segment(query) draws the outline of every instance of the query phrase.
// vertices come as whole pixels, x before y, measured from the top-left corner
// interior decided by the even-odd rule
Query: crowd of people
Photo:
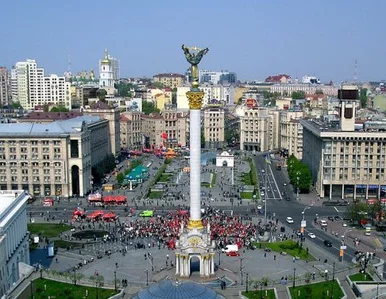
[[[174,249],[176,241],[177,241],[181,232],[181,227],[187,227],[189,220],[189,214],[187,210],[177,210],[169,212],[166,216],[156,216],[148,219],[134,217],[130,218],[124,222],[118,220],[114,223],[105,223],[101,222],[85,223],[80,222],[78,225],[78,230],[97,229],[106,229],[109,233],[109,238],[103,241],[121,242],[126,246],[132,246],[136,249],[153,247]],[[251,246],[252,242],[256,240],[258,235],[270,230],[276,230],[277,223],[269,222],[266,226],[261,223],[253,224],[249,216],[229,215],[221,210],[215,209],[209,206],[205,210],[202,221],[204,227],[210,226],[211,239],[215,241],[216,249],[223,248],[229,244],[237,244],[241,247],[246,247]]]

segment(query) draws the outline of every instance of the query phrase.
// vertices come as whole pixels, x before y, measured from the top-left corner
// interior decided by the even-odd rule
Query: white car
[[[266,195],[264,194],[266,193],[262,192],[260,193],[262,197]]]
[[[345,223],[342,224],[343,227],[347,227],[347,224]]]
[[[282,185],[287,186],[287,183],[283,182],[285,183]]]
[[[286,222],[290,224],[294,223],[294,219],[293,221],[292,217],[286,217]]]
[[[317,238],[315,237],[317,236],[313,233],[312,232],[308,233],[308,236],[313,239]]]
[[[261,210],[262,208],[261,204],[260,206],[259,204],[257,207],[258,210]]]

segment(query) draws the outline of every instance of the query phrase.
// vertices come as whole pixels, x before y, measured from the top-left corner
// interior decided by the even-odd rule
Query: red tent
[[[43,200],[43,206],[53,206],[54,204],[54,200],[51,198],[47,198]]]
[[[121,203],[119,204],[123,203],[126,203],[127,200],[125,196],[124,195],[120,195],[115,197],[115,202],[117,203]]]
[[[93,194],[90,194],[88,197],[88,201],[91,202],[99,202],[103,199],[102,198],[101,194],[97,193]]]
[[[78,207],[79,208],[76,208],[73,212],[73,216],[83,216],[85,214],[84,210]]]
[[[368,202],[367,203],[370,205],[372,205],[376,203],[376,200],[374,199],[370,199],[366,201]]]
[[[115,202],[115,197],[111,195],[104,197],[103,200],[104,203],[108,203]]]
[[[117,218],[117,215],[115,213],[111,212],[110,212],[108,213],[107,213],[103,215],[103,219],[107,220],[109,219],[113,219]]]

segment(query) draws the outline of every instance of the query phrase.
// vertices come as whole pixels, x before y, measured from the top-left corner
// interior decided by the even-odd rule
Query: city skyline
[[[7,12],[0,21],[4,30],[4,40],[9,41],[0,48],[0,64],[10,69],[18,60],[35,59],[40,67],[45,68],[47,74],[53,73],[61,75],[68,69],[68,57],[70,56],[72,73],[92,69],[97,73],[99,60],[103,57],[104,49],[120,60],[121,77],[150,77],[155,74],[168,72],[181,73],[186,72],[186,64],[180,52],[181,44],[209,47],[210,52],[201,69],[234,71],[241,80],[263,80],[270,75],[284,73],[300,78],[305,75],[316,75],[322,82],[354,80],[355,72],[355,61],[357,61],[357,76],[360,81],[385,79],[382,70],[386,64],[386,59],[382,51],[386,42],[380,38],[382,14],[386,7],[384,1],[372,1],[370,5],[363,6],[361,1],[351,1],[350,5],[329,1],[318,3],[299,1],[288,4],[284,1],[266,2],[256,0],[239,3],[231,1],[195,1],[194,5],[170,0],[151,3],[133,2],[117,1],[108,8],[104,2],[95,3],[90,1],[76,2],[72,0],[64,3],[51,3],[37,4],[15,1],[3,3],[3,11]],[[191,25],[194,18],[198,18],[196,26]]]

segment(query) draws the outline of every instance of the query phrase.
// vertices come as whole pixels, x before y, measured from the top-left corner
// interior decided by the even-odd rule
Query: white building
[[[51,103],[55,105],[61,105],[71,110],[71,96],[70,94],[71,84],[65,80],[65,77],[60,77],[56,75],[51,75],[47,77],[44,76],[44,69],[38,67],[36,61],[28,59],[22,62],[17,62],[11,73],[11,78],[12,98],[14,102],[19,102],[23,108],[28,110],[32,109],[36,106]]]
[[[280,116],[280,147],[288,150],[289,155],[293,155],[299,159],[302,160],[303,140],[303,128],[300,123],[300,119],[302,119],[305,114],[301,111],[281,111]]]
[[[204,84],[199,87],[201,91],[205,93],[203,100],[203,106],[205,106],[212,103],[213,100],[226,105],[233,104],[234,102],[235,91],[233,85],[214,85]],[[186,92],[190,91],[190,86],[182,86],[177,88],[177,109],[188,109],[189,105],[188,104],[188,100],[186,96]]]
[[[99,70],[100,74],[99,85],[102,88],[114,88],[114,82],[118,80],[120,76],[119,61],[118,59],[111,57],[108,53],[107,48],[104,53],[104,58],[100,60],[99,61]]]
[[[317,84],[275,84],[270,86],[270,92],[275,93],[273,92],[279,93],[282,95],[286,95],[291,96],[292,92],[302,91],[303,92],[307,94],[315,94],[318,89],[319,92],[319,90],[323,92],[323,94],[332,96],[336,96],[337,94],[338,89],[334,86]]]
[[[27,201],[30,196],[29,194],[22,190],[2,190],[0,193],[0,297],[4,295],[6,291],[10,289],[21,277],[21,273],[19,271],[19,263],[29,264],[29,234],[27,230],[27,222],[26,207]]]

